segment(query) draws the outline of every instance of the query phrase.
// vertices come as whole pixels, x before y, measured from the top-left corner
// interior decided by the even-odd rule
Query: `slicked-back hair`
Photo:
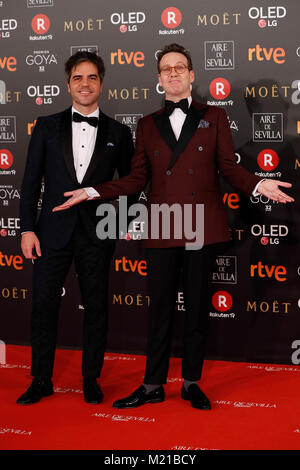
[[[104,63],[101,57],[94,52],[83,51],[79,51],[69,57],[65,64],[65,72],[67,76],[67,81],[70,82],[70,78],[72,73],[73,68],[81,63],[86,62],[90,62],[94,64],[97,68],[101,84],[103,82],[105,73],[105,68]]]
[[[169,45],[166,45],[162,50],[161,49],[157,55],[157,65],[158,73],[160,73],[160,62],[163,56],[168,53],[173,52],[179,53],[184,55],[187,59],[188,65],[188,69],[193,71],[193,67],[191,57],[189,51],[188,51],[182,46],[178,44],[174,43],[173,43]]]

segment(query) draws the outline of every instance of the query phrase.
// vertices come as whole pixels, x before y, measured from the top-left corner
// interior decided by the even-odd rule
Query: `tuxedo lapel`
[[[69,108],[62,113],[60,134],[61,144],[64,158],[67,168],[72,179],[78,185],[74,163],[73,153],[72,146],[72,123],[71,108]]]
[[[83,186],[89,179],[89,178],[93,173],[100,159],[104,154],[106,150],[106,146],[105,145],[107,141],[108,125],[108,120],[105,114],[101,112],[99,114],[99,119],[97,131],[97,135],[95,145],[94,151],[90,161],[89,165],[82,181]]]
[[[161,136],[165,141],[172,151],[174,151],[177,144],[177,141],[172,129],[169,118],[167,114],[163,112],[155,114],[153,114],[153,119],[158,130]]]
[[[199,109],[194,106],[192,102],[182,128],[180,136],[177,142],[177,144],[171,157],[168,169],[170,169],[175,163],[184,150],[198,128],[199,122],[203,117],[208,108],[205,106]]]

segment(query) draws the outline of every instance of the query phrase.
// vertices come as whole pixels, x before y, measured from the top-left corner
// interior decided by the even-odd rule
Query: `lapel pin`
[[[108,141],[107,146],[112,146],[113,148],[114,144],[115,143],[110,142],[109,143]]]
[[[200,120],[198,127],[199,128],[206,128],[210,127],[210,123],[209,122],[204,120]]]

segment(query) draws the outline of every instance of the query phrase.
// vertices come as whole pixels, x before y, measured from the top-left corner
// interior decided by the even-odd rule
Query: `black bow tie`
[[[180,102],[175,102],[167,100],[165,100],[165,111],[169,117],[172,114],[175,108],[179,108],[186,114],[187,114],[189,106],[188,99],[186,98],[179,101]]]
[[[73,121],[76,122],[82,122],[82,121],[86,122],[92,126],[95,127],[97,127],[98,123],[98,118],[96,117],[90,117],[84,116],[75,112],[73,114]]]

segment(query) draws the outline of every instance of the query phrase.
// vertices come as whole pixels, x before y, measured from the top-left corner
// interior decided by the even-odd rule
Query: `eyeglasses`
[[[172,71],[173,68],[175,72],[179,74],[183,74],[187,68],[189,71],[189,67],[188,67],[184,65],[176,65],[174,66],[167,66],[163,67],[160,69],[160,73],[164,75],[170,75]]]

